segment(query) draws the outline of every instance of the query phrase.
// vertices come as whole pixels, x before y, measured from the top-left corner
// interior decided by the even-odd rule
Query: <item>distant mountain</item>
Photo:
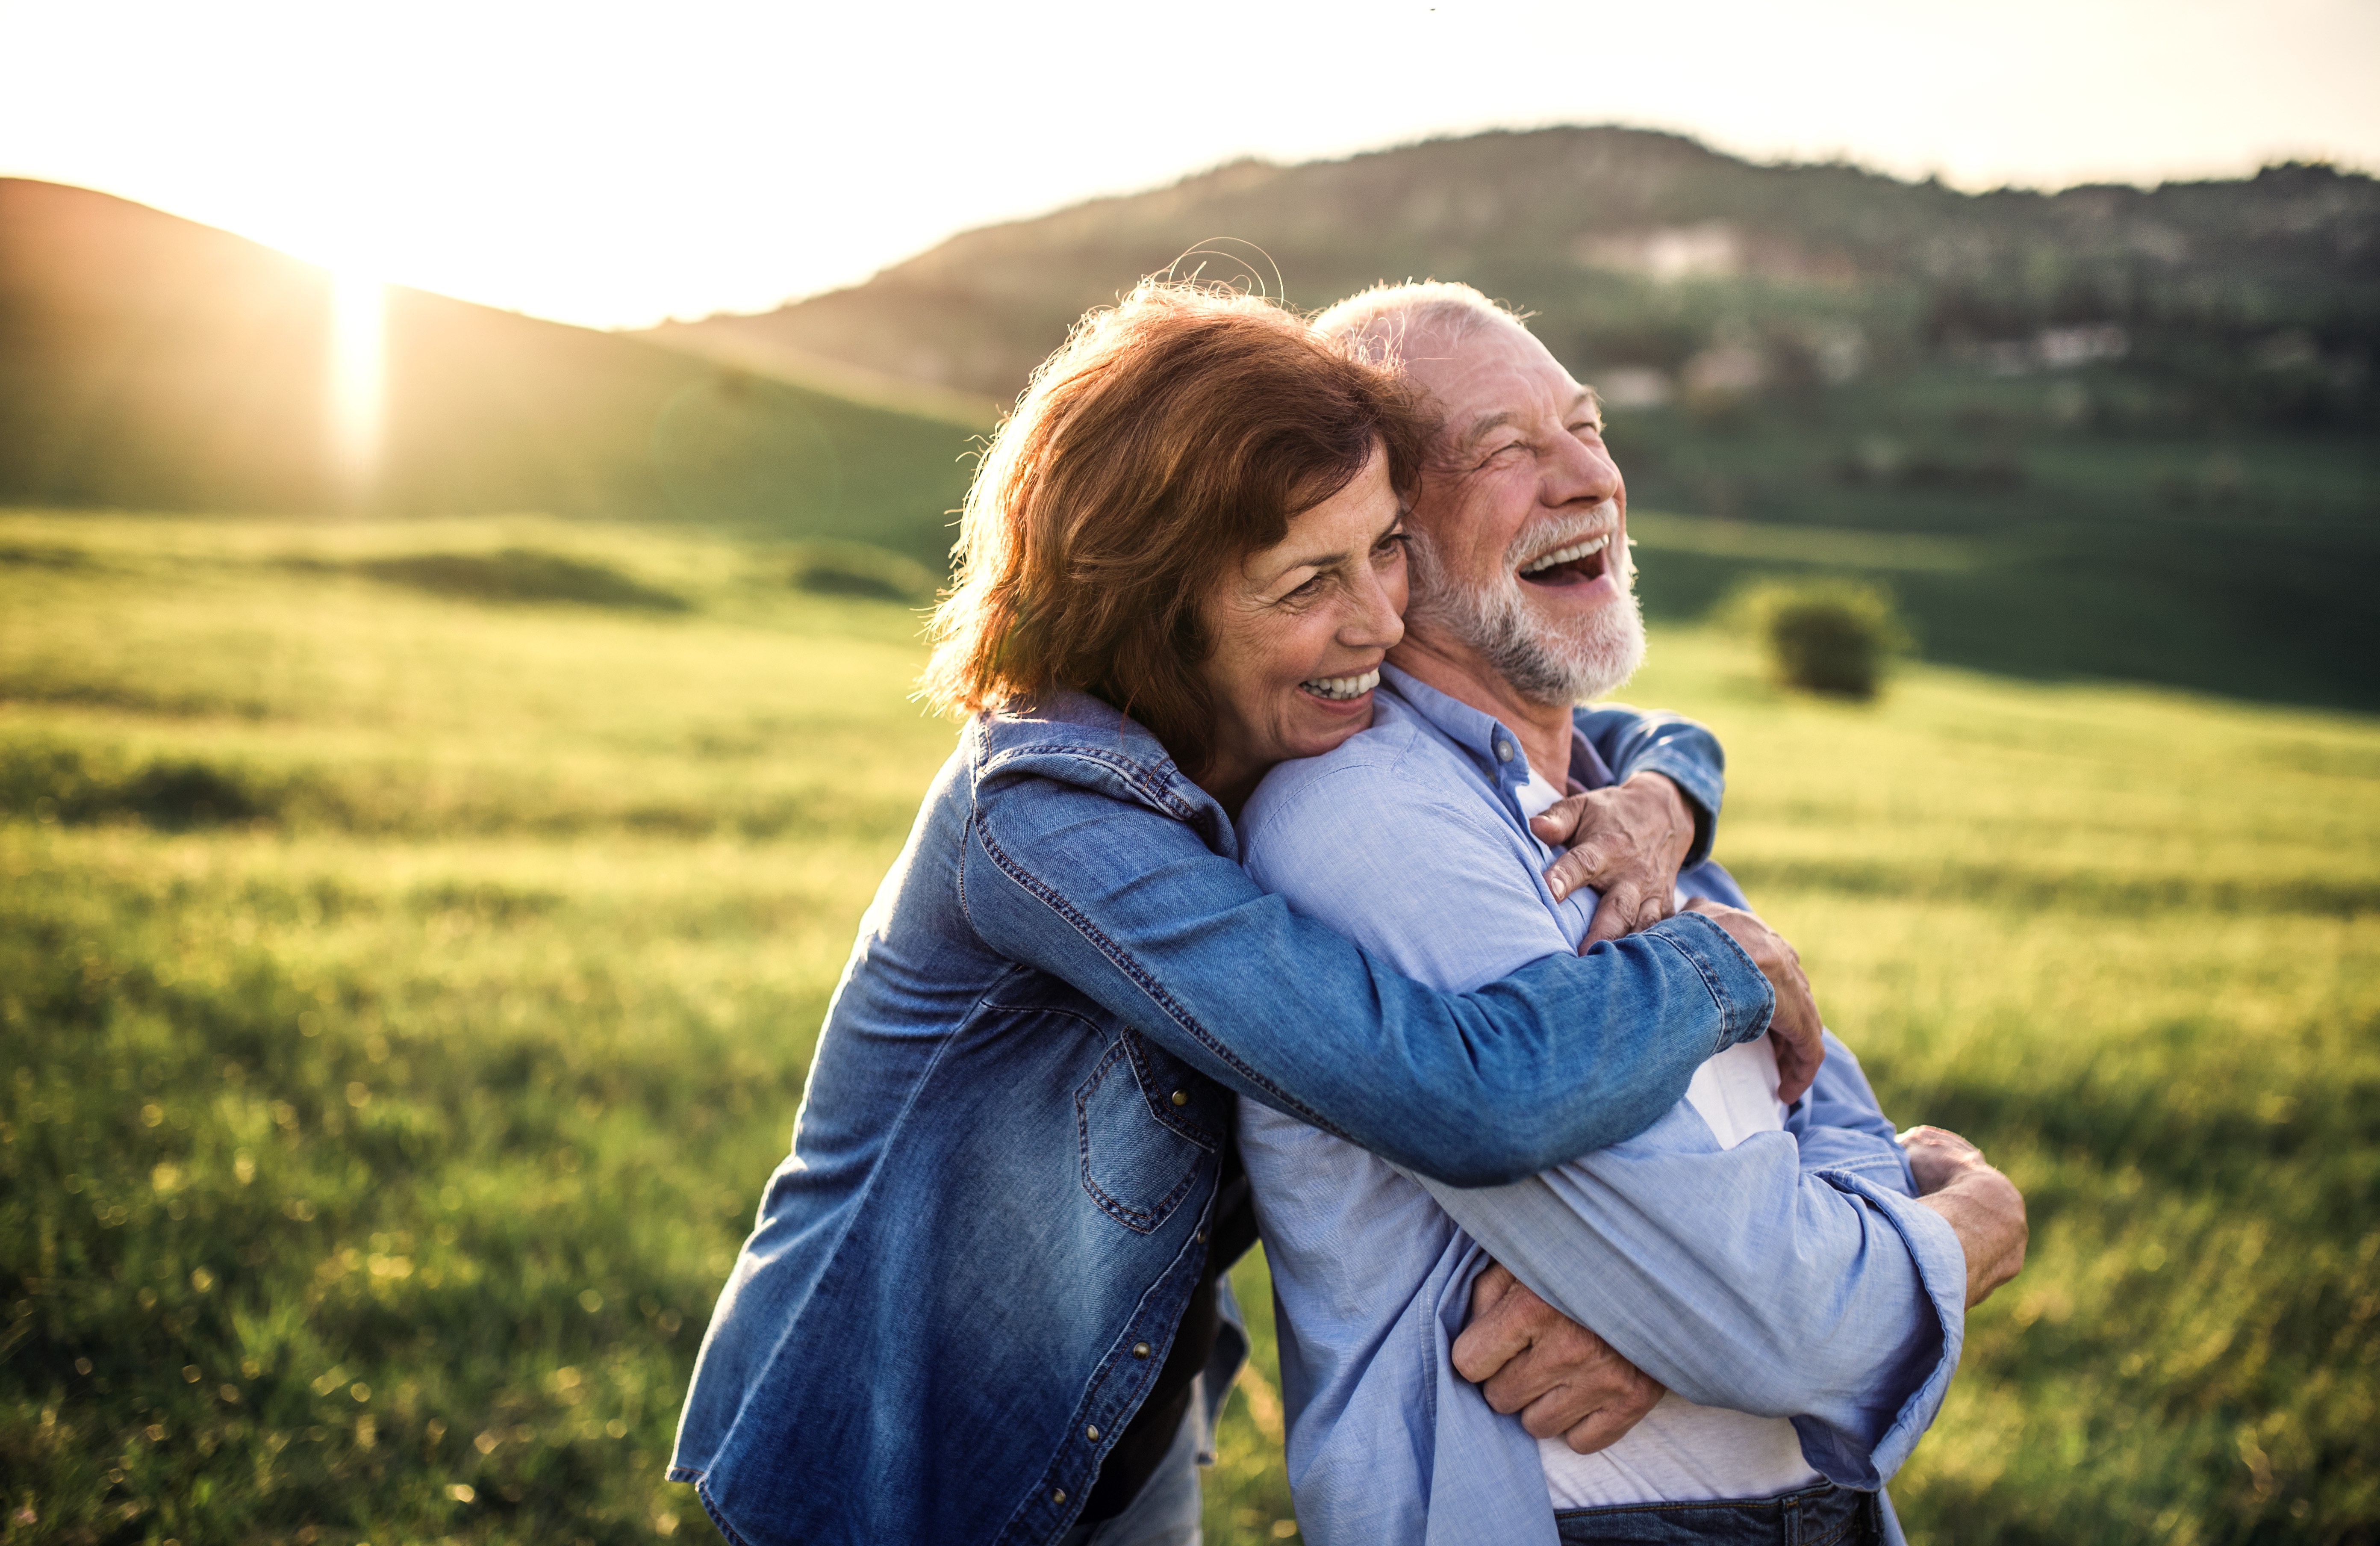
[[[2201,409],[2289,421],[2372,423],[2372,358],[2380,342],[2380,183],[2325,166],[2276,166],[2249,180],[1976,195],[1837,165],[1755,165],[1670,134],[1598,127],[1478,134],[1294,167],[1243,161],[1160,189],[960,235],[857,286],[753,316],[721,316],[652,330],[657,342],[737,339],[1005,400],[1087,307],[1111,300],[1138,276],[1174,265],[1228,278],[1250,274],[1299,305],[1318,306],[1382,278],[1459,277],[1533,310],[1538,333],[1575,369],[1664,371],[1673,391],[1690,362],[1718,347],[1751,347],[1768,381],[1840,378],[1949,353],[2023,365],[2040,359],[2044,331],[2117,326],[2128,355],[2198,392]],[[2204,353],[2263,350],[2259,382],[2226,383]],[[2105,335],[2052,340],[2051,351],[2114,347]]]
[[[860,537],[938,563],[949,542],[946,513],[963,497],[969,424],[858,398],[618,335],[552,323],[393,286],[386,293],[386,422],[379,473],[358,493],[344,488],[329,453],[331,277],[325,271],[225,233],[87,189],[0,178],[0,502],[140,508],[414,514],[532,510],[609,518],[698,520],[791,534]]]
[[[856,286],[756,316],[723,316],[650,331],[652,341],[747,360],[831,361],[995,401],[1010,400],[1081,311],[1164,268],[1246,281],[1314,308],[1381,279],[1458,278],[1524,308],[1555,354],[1603,391],[1635,510],[1647,610],[1693,617],[1757,575],[1851,571],[1895,590],[1931,657],[2007,672],[2136,677],[2245,695],[2380,707],[2380,182],[2325,165],[2273,166],[2250,178],[2166,186],[1972,194],[1839,165],[1755,165],[1671,135],[1608,128],[1487,133],[1291,167],[1245,161],[1159,189],[964,234]]]

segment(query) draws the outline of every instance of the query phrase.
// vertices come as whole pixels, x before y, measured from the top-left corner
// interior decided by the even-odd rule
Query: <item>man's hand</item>
[[[1789,1105],[1807,1091],[1824,1060],[1823,1027],[1813,994],[1794,948],[1755,914],[1698,896],[1687,902],[1687,910],[1703,913],[1720,925],[1752,959],[1770,983],[1775,1000],[1769,1032],[1779,1073],[1779,1098]]]
[[[1694,841],[1694,818],[1676,785],[1664,774],[1640,772],[1621,785],[1565,797],[1531,821],[1532,831],[1547,844],[1571,846],[1544,873],[1557,901],[1585,886],[1601,893],[1601,899],[1580,949],[1650,926],[1672,915],[1677,874]]]
[[[1967,1265],[1966,1305],[1972,1308],[2022,1272],[2029,1233],[2022,1197],[2008,1177],[1985,1162],[1979,1149],[1955,1133],[1921,1125],[1900,1135],[1924,1204],[1940,1213],[1957,1233]]]
[[[1524,1429],[1536,1438],[1561,1437],[1576,1454],[1591,1454],[1610,1444],[1629,1431],[1666,1394],[1664,1388],[1612,1350],[1597,1333],[1563,1317],[1500,1264],[1490,1263],[1474,1283],[1469,1321],[1451,1349],[1453,1367],[1463,1378],[1480,1385],[1491,1408],[1501,1414],[1520,1413]]]

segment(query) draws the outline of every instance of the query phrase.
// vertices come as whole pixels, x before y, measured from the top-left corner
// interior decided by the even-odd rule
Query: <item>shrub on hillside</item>
[[[1761,643],[1775,677],[1785,686],[1819,694],[1864,700],[1875,697],[1889,660],[1910,649],[1912,640],[1888,593],[1871,583],[1847,579],[1768,580],[1756,582],[1739,593],[1732,610]]]
[[[820,541],[802,544],[795,549],[788,578],[794,587],[816,594],[860,596],[920,604],[931,600],[938,587],[936,578],[924,566],[895,553],[862,542]]]
[[[241,768],[222,768],[193,759],[164,759],[133,766],[104,758],[89,758],[71,747],[15,745],[0,747],[0,815],[71,825],[132,820],[162,832],[251,823],[277,818],[290,792]]]
[[[664,611],[686,611],[685,600],[601,566],[537,550],[514,547],[492,554],[416,554],[366,561],[355,567],[372,578],[443,595],[492,602],[566,602],[602,606]]]

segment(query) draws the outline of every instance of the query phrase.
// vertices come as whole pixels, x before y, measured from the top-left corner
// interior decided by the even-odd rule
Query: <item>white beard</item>
[[[1628,680],[1643,663],[1645,643],[1640,608],[1630,586],[1625,548],[1615,548],[1608,563],[1622,589],[1620,597],[1582,619],[1557,622],[1539,616],[1515,570],[1520,558],[1509,554],[1496,579],[1484,586],[1465,586],[1448,575],[1427,534],[1411,532],[1414,597],[1408,611],[1417,618],[1448,630],[1475,650],[1518,693],[1536,703],[1568,706],[1605,697]]]

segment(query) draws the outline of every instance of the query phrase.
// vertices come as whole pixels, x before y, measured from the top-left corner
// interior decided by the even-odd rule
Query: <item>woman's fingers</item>
[[[1768,973],[1777,1000],[1769,1032],[1779,1072],[1779,1099],[1790,1105],[1807,1092],[1825,1059],[1824,1027],[1812,993],[1796,959],[1786,980]]]
[[[1773,1004],[1769,1032],[1779,1073],[1779,1098],[1790,1104],[1807,1091],[1825,1058],[1824,1026],[1795,949],[1755,914],[1702,898],[1690,901],[1687,908],[1711,918],[1742,947],[1771,985]]]
[[[1674,887],[1664,887],[1648,891],[1633,883],[1616,883],[1603,894],[1578,949],[1583,954],[1596,943],[1645,929],[1673,915]]]
[[[1530,828],[1541,840],[1551,846],[1569,845],[1579,834],[1579,828],[1587,809],[1588,792],[1562,797],[1530,820]]]
[[[1567,797],[1530,822],[1532,831],[1547,844],[1571,846],[1544,871],[1548,888],[1558,901],[1585,887],[1606,895],[1622,889],[1640,898],[1661,897],[1659,917],[1668,917],[1668,901],[1694,834],[1694,817],[1675,785],[1662,774],[1639,773],[1621,785]],[[1633,928],[1644,910],[1641,901],[1613,922]]]

